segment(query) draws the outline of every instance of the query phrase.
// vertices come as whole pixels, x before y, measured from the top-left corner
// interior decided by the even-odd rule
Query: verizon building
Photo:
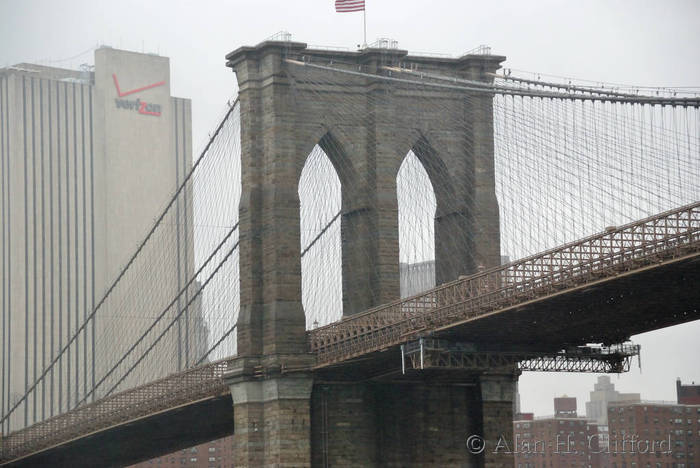
[[[94,69],[74,71],[24,63],[0,70],[1,249],[0,294],[2,313],[1,361],[2,415],[21,397],[92,309],[138,245],[191,165],[191,101],[171,96],[169,58],[102,47],[95,51]],[[121,334],[100,337],[99,327],[85,330],[78,351],[62,365],[63,375],[44,380],[39,400],[35,397],[2,428],[6,431],[56,414],[77,400],[77,388],[89,385],[87,372],[75,369],[99,369],[104,356],[114,352]],[[184,246],[171,253],[172,272],[192,268],[191,236],[183,235]],[[191,232],[191,215],[184,206],[172,224]],[[160,279],[166,295],[178,289],[178,274]],[[120,325],[127,336],[129,328],[139,326],[139,316]],[[170,369],[157,369],[160,374],[176,370],[178,362]]]

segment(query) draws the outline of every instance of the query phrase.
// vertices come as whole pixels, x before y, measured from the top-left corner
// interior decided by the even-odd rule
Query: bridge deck
[[[700,203],[695,203],[592,236],[518,261],[448,283],[416,296],[375,308],[309,332],[311,347],[318,357],[317,368],[321,368],[396,346],[424,335],[449,331],[467,323],[526,307],[535,302],[576,292],[604,283],[644,272],[652,266],[680,262],[690,271],[697,273],[697,264],[694,260],[700,252]],[[540,340],[556,331],[545,326],[520,328],[516,326],[504,327],[504,316],[491,329],[507,333],[509,342]],[[579,329],[574,334],[580,341],[591,338]],[[557,336],[556,345],[576,344]],[[643,327],[637,327],[630,334],[648,330]],[[677,322],[693,320],[684,316]],[[624,329],[617,338],[626,338]],[[540,308],[544,319],[547,315],[546,310]],[[533,322],[528,315],[524,323]]]
[[[224,397],[228,398],[230,408],[230,395],[222,377],[228,366],[229,358],[170,375],[162,379],[109,396],[12,433],[2,439],[2,449],[0,463],[15,461],[22,465],[22,457],[32,456],[32,460],[26,460],[28,466],[41,466],[42,452],[54,449],[65,452],[66,466],[70,466],[72,450],[80,450],[80,443],[72,444],[82,439],[102,437],[114,429],[131,425],[134,432],[143,432],[137,421],[206,401]],[[132,463],[149,458],[149,455],[120,454]],[[51,453],[47,458],[52,466],[61,466],[57,461],[60,457],[58,453]],[[226,414],[226,418],[233,424],[231,409]],[[220,431],[214,424],[209,424],[211,430]],[[109,435],[116,440],[117,436],[113,433]],[[118,455],[110,458],[117,461]],[[160,427],[168,427],[161,422]],[[107,450],[107,443],[102,446]],[[187,442],[185,447],[193,444]]]

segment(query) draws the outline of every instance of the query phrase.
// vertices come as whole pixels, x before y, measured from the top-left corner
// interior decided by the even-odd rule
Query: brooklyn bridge
[[[514,387],[521,372],[626,372],[640,350],[630,336],[700,319],[700,98],[661,90],[654,93],[529,79],[500,68],[506,58],[481,49],[457,58],[411,55],[401,49],[372,47],[354,52],[311,48],[302,43],[274,40],[236,49],[225,57],[239,85],[207,143],[136,249],[92,309],[68,330],[69,336],[41,366],[18,399],[3,401],[1,463],[13,466],[123,466],[232,433],[236,466],[513,466],[512,455],[489,450],[502,434],[512,433]],[[169,288],[174,251],[190,259],[177,288]],[[82,359],[90,338],[110,346],[97,363]],[[467,434],[482,434],[488,449],[475,455],[464,448]],[[194,310],[205,311],[207,336],[186,319]],[[179,222],[183,210],[193,218],[188,225]]]

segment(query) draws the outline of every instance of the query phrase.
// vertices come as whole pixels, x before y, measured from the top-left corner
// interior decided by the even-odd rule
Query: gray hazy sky
[[[507,68],[578,78],[647,86],[700,86],[700,2],[696,0],[660,1],[656,0],[514,1],[367,0],[368,43],[382,36],[398,40],[400,47],[409,51],[460,54],[481,44],[491,45],[493,52],[507,56]],[[76,1],[0,0],[0,67],[24,61],[73,68],[84,62],[92,63],[92,51],[99,43],[137,51],[156,52],[171,58],[171,88],[174,95],[192,98],[195,150],[199,149],[223,108],[225,101],[234,94],[234,76],[224,65],[224,55],[242,45],[252,45],[282,29],[291,32],[293,39],[311,44],[353,48],[362,41],[362,13],[335,14],[333,0],[181,1],[88,0]],[[642,369],[613,379],[620,391],[641,392],[644,399],[675,400],[675,377],[700,382],[700,321],[636,337],[643,348]],[[543,374],[531,373],[521,376],[522,408],[541,414],[552,413],[552,397],[563,394],[576,395],[581,413],[595,377],[591,375]]]

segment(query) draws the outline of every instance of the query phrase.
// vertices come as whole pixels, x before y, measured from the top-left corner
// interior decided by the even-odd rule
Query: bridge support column
[[[310,374],[279,375],[271,378],[252,379],[242,373],[234,371],[227,376],[233,402],[234,426],[233,449],[236,467],[311,467],[310,416],[310,400],[312,385],[312,378]]]
[[[484,374],[480,376],[479,382],[481,397],[481,415],[482,421],[481,434],[476,434],[482,437],[485,444],[485,448],[482,454],[484,468],[513,468],[514,458],[511,452],[514,448],[512,425],[516,378],[515,374]]]
[[[311,397],[311,464],[315,467],[343,466],[422,467],[436,467],[513,468],[512,439],[513,400],[516,377],[512,374],[486,374],[479,376],[466,376],[458,381],[446,382],[435,376],[431,377],[436,383],[426,381],[394,383],[373,382],[369,383],[315,383]],[[469,443],[470,436],[478,440]]]
[[[312,467],[348,467],[353,466],[376,467],[478,467],[478,456],[468,452],[465,442],[467,435],[477,433],[480,427],[478,389],[475,383],[436,384],[408,382],[404,383],[318,383],[314,386],[311,411]]]
[[[341,227],[343,243],[343,315],[348,316],[397,299],[400,297],[399,273],[398,205],[396,197],[396,183],[395,174],[376,176],[373,186],[363,185],[344,199]],[[387,156],[382,157],[382,150],[387,151],[379,144],[375,144],[373,148],[367,151],[367,158],[371,160],[373,165],[371,171],[380,172],[392,172],[381,166],[382,160],[387,161]],[[369,176],[363,175],[362,179],[369,179]]]

